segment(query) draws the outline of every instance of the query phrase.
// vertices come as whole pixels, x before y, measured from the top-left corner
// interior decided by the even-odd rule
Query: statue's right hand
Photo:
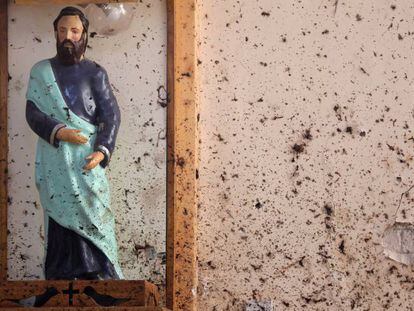
[[[63,141],[75,144],[84,144],[88,142],[88,138],[80,134],[78,134],[82,131],[79,129],[73,129],[61,128],[56,134],[56,138],[62,141]]]

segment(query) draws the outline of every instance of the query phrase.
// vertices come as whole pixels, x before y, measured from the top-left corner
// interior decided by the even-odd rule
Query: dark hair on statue
[[[53,23],[54,26],[54,30],[57,31],[57,26],[60,19],[64,16],[79,16],[83,26],[83,31],[86,35],[88,31],[89,23],[89,22],[82,11],[77,8],[69,6],[62,9],[56,19],[55,19]],[[87,39],[87,34],[86,36]]]

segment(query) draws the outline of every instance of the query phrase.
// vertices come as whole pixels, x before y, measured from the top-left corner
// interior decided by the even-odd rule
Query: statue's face
[[[57,54],[62,63],[69,65],[75,64],[79,62],[83,57],[86,47],[86,43],[85,36],[83,36],[83,26],[79,16],[64,16],[60,18],[57,24],[56,38]]]
[[[58,21],[57,28],[57,38],[60,44],[63,40],[68,39],[72,41],[75,42],[80,40],[83,32],[83,26],[79,16],[64,16]]]

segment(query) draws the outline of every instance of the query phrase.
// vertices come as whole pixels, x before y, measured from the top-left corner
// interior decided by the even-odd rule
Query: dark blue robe
[[[55,77],[67,105],[72,112],[86,121],[97,126],[97,136],[94,147],[94,151],[100,151],[105,155],[104,160],[99,164],[103,167],[107,166],[114,148],[120,123],[120,113],[118,105],[111,88],[105,69],[92,61],[84,59],[78,64],[70,65],[62,65],[56,57],[50,60]],[[49,217],[48,244],[45,266],[45,279],[117,279],[118,277],[112,264],[99,248],[91,242],[72,231],[61,226]],[[36,134],[57,148],[59,147],[59,141],[55,136],[59,129],[65,127],[65,125],[39,110],[33,102],[27,100],[26,109],[26,118],[29,125]]]

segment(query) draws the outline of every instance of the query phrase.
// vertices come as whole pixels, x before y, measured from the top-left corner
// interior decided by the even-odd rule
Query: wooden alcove
[[[195,0],[167,0],[168,35],[167,42],[167,88],[168,94],[167,117],[167,234],[166,238],[167,258],[166,293],[167,309],[158,306],[158,292],[156,286],[146,281],[115,280],[111,281],[7,281],[7,217],[8,199],[7,182],[8,150],[7,115],[8,81],[8,5],[12,0],[0,0],[0,154],[0,310],[15,310],[24,309],[14,301],[48,291],[52,296],[39,310],[96,310],[100,309],[149,311],[153,310],[196,310],[197,275],[196,248],[195,242],[196,234],[197,200],[198,108],[197,106],[196,83],[195,23],[196,19]],[[88,3],[121,2],[116,0],[13,0],[17,4],[23,5],[48,4],[74,5]],[[118,301],[116,306],[104,307],[84,293],[88,290],[122,299]]]

